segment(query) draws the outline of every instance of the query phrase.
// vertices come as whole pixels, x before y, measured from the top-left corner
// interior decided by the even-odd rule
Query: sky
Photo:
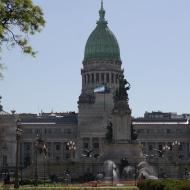
[[[131,84],[131,89],[129,92],[129,101],[133,116],[138,117],[143,115],[145,111],[156,111],[160,110],[166,112],[190,113],[190,87],[189,89],[190,73],[190,0],[104,0],[104,7],[106,11],[106,17],[110,28],[116,36],[119,43],[125,76]],[[99,17],[98,12],[100,8],[100,0],[34,0],[35,3],[41,6],[45,15],[46,25],[44,29],[41,33],[29,38],[31,44],[38,53],[36,59],[22,54],[19,48],[11,49],[3,48],[2,61],[8,67],[4,72],[4,79],[0,81],[0,93],[5,111],[9,112],[14,109],[19,113],[38,113],[41,111],[48,112],[52,111],[57,112],[78,111],[77,101],[81,91],[81,76],[80,71],[82,67],[82,61],[84,57],[84,50],[87,39],[94,28]]]

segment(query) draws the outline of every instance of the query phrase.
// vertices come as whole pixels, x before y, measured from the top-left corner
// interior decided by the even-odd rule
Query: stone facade
[[[138,134],[138,142],[143,145],[143,151],[149,161],[150,162],[157,167],[158,176],[162,177],[166,176],[173,177],[185,178],[190,170],[190,140],[189,136],[190,132],[190,125],[188,119],[171,119],[173,118],[168,119],[160,118],[161,119],[155,118],[143,118],[134,119],[133,124]],[[175,141],[180,143],[178,145],[174,145]]]
[[[3,110],[1,104],[0,105],[0,176],[4,175],[7,171],[8,171],[13,174],[14,172],[15,163],[16,147],[16,128],[15,117],[12,115],[4,111]]]
[[[1,139],[0,148],[1,152],[0,157],[0,167],[2,172],[6,165],[10,171],[15,165],[16,124],[15,121],[16,116],[20,116],[23,131],[20,144],[20,167],[23,171],[23,177],[34,177],[37,171],[39,178],[45,177],[47,178],[51,175],[63,176],[66,170],[70,170],[72,178],[76,178],[91,173],[95,175],[103,171],[103,162],[108,159],[112,159],[118,165],[121,158],[127,158],[130,164],[136,164],[142,159],[141,148],[148,161],[157,168],[157,172],[160,177],[168,176],[175,177],[185,177],[185,175],[190,169],[190,140],[189,136],[190,132],[189,118],[188,114],[178,117],[174,114],[158,112],[152,113],[146,113],[143,118],[131,118],[131,110],[128,103],[128,93],[116,100],[115,98],[119,89],[121,88],[119,79],[123,77],[124,73],[120,56],[119,46],[114,35],[108,27],[105,18],[105,11],[102,4],[101,8],[99,12],[100,18],[95,29],[90,36],[85,47],[85,55],[82,63],[83,67],[81,71],[82,81],[82,88],[78,103],[78,113],[55,113],[25,114],[14,115],[8,114],[0,110],[0,135]],[[42,143],[47,147],[47,156],[37,150],[36,146],[37,138],[40,138]],[[180,147],[171,146],[174,141],[180,142]],[[104,91],[94,92],[98,87],[104,87]],[[164,151],[166,145],[172,148],[171,151]],[[110,131],[109,138],[109,143],[107,138],[108,126]],[[138,140],[134,139],[135,130],[137,133]],[[129,90],[124,87],[121,92]],[[70,148],[69,143],[73,145]]]

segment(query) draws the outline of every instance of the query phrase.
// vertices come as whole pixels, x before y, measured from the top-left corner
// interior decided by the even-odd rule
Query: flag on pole
[[[97,87],[94,89],[94,93],[103,92],[105,92],[106,89],[104,85]]]

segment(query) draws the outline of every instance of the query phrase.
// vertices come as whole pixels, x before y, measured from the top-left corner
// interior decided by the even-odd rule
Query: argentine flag
[[[104,85],[97,87],[94,89],[94,93],[103,92],[105,92],[106,89]]]

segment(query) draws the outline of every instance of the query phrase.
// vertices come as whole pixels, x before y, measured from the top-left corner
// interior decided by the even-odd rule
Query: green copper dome
[[[99,12],[100,18],[98,22],[96,27],[89,37],[86,44],[85,51],[84,60],[95,59],[109,60],[111,59],[120,60],[120,51],[119,46],[117,40],[115,36],[112,32],[108,27],[107,25],[107,21],[105,19],[105,11],[103,7],[103,1],[101,4],[101,8]]]

